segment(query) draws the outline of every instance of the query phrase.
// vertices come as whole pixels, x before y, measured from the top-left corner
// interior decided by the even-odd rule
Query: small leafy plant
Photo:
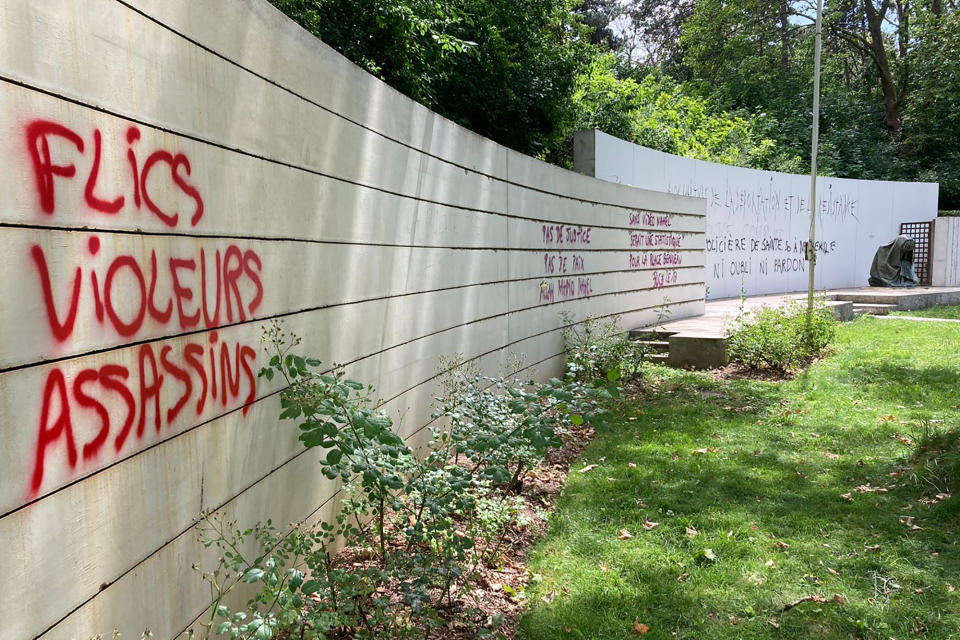
[[[509,526],[522,526],[523,500],[517,494],[526,471],[536,466],[571,426],[589,423],[602,429],[609,414],[603,404],[619,395],[618,372],[587,382],[569,376],[542,384],[482,376],[459,358],[448,363],[431,440],[419,457],[393,429],[393,422],[375,399],[373,389],[349,378],[338,368],[323,370],[321,362],[291,353],[300,341],[275,323],[264,332],[271,359],[260,375],[269,380],[279,377],[287,384],[281,394],[281,418],[298,422],[299,438],[305,447],[323,449],[319,472],[342,485],[344,495],[335,520],[312,527],[296,524],[283,534],[268,521],[244,532],[205,513],[198,526],[203,543],[219,550],[218,566],[208,572],[197,568],[211,589],[211,607],[206,632],[242,640],[356,638],[428,638],[471,589],[478,567],[497,561]],[[244,610],[232,611],[226,603],[229,594],[246,583],[256,590]]]
[[[819,300],[808,318],[806,306],[795,300],[780,308],[764,307],[751,312],[742,311],[731,326],[732,333],[728,341],[728,354],[731,362],[738,362],[755,369],[771,369],[786,373],[796,369],[805,363],[824,354],[835,337],[836,321],[823,301]]]
[[[563,335],[567,375],[568,379],[587,381],[602,380],[613,372],[620,378],[628,378],[641,375],[646,352],[638,345],[628,339],[625,331],[620,327],[619,316],[607,321],[590,316],[579,322],[575,322],[571,314],[564,312],[560,314],[563,326]]]

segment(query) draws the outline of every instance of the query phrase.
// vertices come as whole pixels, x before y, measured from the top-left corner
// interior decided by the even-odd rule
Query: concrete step
[[[643,340],[664,341],[677,332],[673,331],[667,331],[662,329],[652,328],[640,328],[636,329],[633,329],[628,332],[628,338],[634,340]]]
[[[853,303],[853,310],[855,315],[887,315],[892,311],[898,310],[898,305],[894,304],[866,303]]]
[[[657,364],[667,364],[669,360],[669,353],[648,353],[645,358],[649,362]]]
[[[633,340],[632,342],[637,345],[645,348],[648,354],[652,353],[663,354],[669,352],[669,342],[660,340]]]

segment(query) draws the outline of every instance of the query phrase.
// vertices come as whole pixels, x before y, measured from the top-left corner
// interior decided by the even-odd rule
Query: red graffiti
[[[209,344],[185,343],[176,358],[174,348],[168,345],[161,348],[159,360],[152,344],[141,345],[137,351],[137,366],[134,374],[126,367],[115,363],[81,370],[69,386],[62,370],[58,367],[51,370],[44,383],[34,466],[30,484],[31,494],[35,495],[42,486],[46,462],[53,456],[65,453],[68,469],[75,470],[80,454],[86,462],[98,457],[112,434],[114,451],[120,453],[134,431],[137,442],[144,439],[151,430],[157,434],[172,426],[192,397],[197,397],[196,414],[200,416],[208,398],[212,403],[219,399],[223,407],[242,407],[245,415],[256,397],[255,350],[248,345],[220,343],[216,332],[211,332]],[[90,412],[99,426],[87,442],[78,442],[76,424],[84,412]],[[174,385],[174,393],[164,392],[165,388]],[[123,402],[119,404],[114,400],[118,395]],[[209,355],[207,365],[203,357]],[[218,373],[221,384],[216,384]]]
[[[263,300],[262,261],[255,251],[231,244],[223,251],[215,249],[213,259],[209,259],[206,250],[200,249],[199,272],[197,259],[172,256],[161,261],[155,251],[151,251],[149,260],[142,263],[132,255],[119,255],[111,260],[103,273],[89,266],[89,278],[83,278],[84,266],[77,266],[71,278],[59,283],[52,277],[46,253],[38,244],[31,247],[30,256],[38,276],[47,323],[55,340],[63,343],[70,338],[77,323],[81,294],[92,295],[94,302],[94,322],[108,322],[121,337],[130,338],[139,335],[148,317],[160,327],[175,321],[183,331],[200,325],[202,311],[204,326],[211,329],[226,323],[243,322],[259,308]],[[94,235],[87,244],[90,255],[98,255],[100,239]],[[166,294],[158,293],[158,283],[167,283]],[[121,298],[127,303],[126,307],[119,304]],[[128,311],[132,299],[134,312]],[[221,319],[221,306],[226,312]]]
[[[196,226],[203,216],[205,207],[200,191],[187,180],[191,174],[191,163],[185,154],[159,149],[148,154],[142,166],[138,162],[135,146],[140,139],[140,131],[131,125],[126,134],[126,156],[130,174],[129,186],[134,208],[139,209],[144,203],[148,210],[167,226],[176,227],[180,221],[180,212],[162,210],[148,188],[150,178],[159,165],[165,165],[165,173],[159,175],[166,178],[168,184],[193,201],[193,212],[189,214],[190,226]],[[36,120],[25,127],[27,150],[31,158],[40,208],[46,214],[53,215],[56,211],[55,178],[72,179],[77,173],[76,165],[67,161],[82,158],[87,147],[79,134],[60,124],[46,120]],[[97,194],[104,143],[100,129],[93,129],[93,157],[83,191],[83,201],[93,210],[110,216],[120,213],[128,201],[124,193],[106,197]],[[58,138],[66,141],[74,146],[77,153],[70,153],[74,158],[54,158],[51,149],[51,141]]]

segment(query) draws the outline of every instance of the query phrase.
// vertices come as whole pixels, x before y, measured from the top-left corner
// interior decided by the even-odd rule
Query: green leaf
[[[273,636],[273,632],[272,628],[269,624],[264,621],[261,625],[256,631],[254,637],[257,640],[270,640]]]
[[[264,574],[264,570],[260,568],[255,567],[246,571],[241,580],[245,583],[252,583],[262,579]]]
[[[304,574],[300,571],[296,569],[291,569],[289,572],[289,577],[288,584],[290,589],[294,590],[298,589],[304,580]]]
[[[280,419],[294,419],[300,416],[302,412],[299,406],[294,405],[289,407],[283,411],[280,415]]]
[[[584,424],[584,420],[582,416],[578,414],[571,414],[570,419],[571,423],[577,426]]]

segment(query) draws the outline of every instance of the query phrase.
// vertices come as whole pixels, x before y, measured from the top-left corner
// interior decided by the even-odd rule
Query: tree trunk
[[[780,0],[779,18],[781,39],[781,71],[786,74],[789,69],[790,48],[789,37],[789,0]]]
[[[894,79],[884,41],[882,27],[886,14],[890,6],[890,0],[884,0],[879,8],[875,7],[872,0],[863,0],[870,38],[869,44],[874,62],[879,72],[885,107],[884,126],[894,135],[899,134],[901,126],[900,111],[900,92]]]

